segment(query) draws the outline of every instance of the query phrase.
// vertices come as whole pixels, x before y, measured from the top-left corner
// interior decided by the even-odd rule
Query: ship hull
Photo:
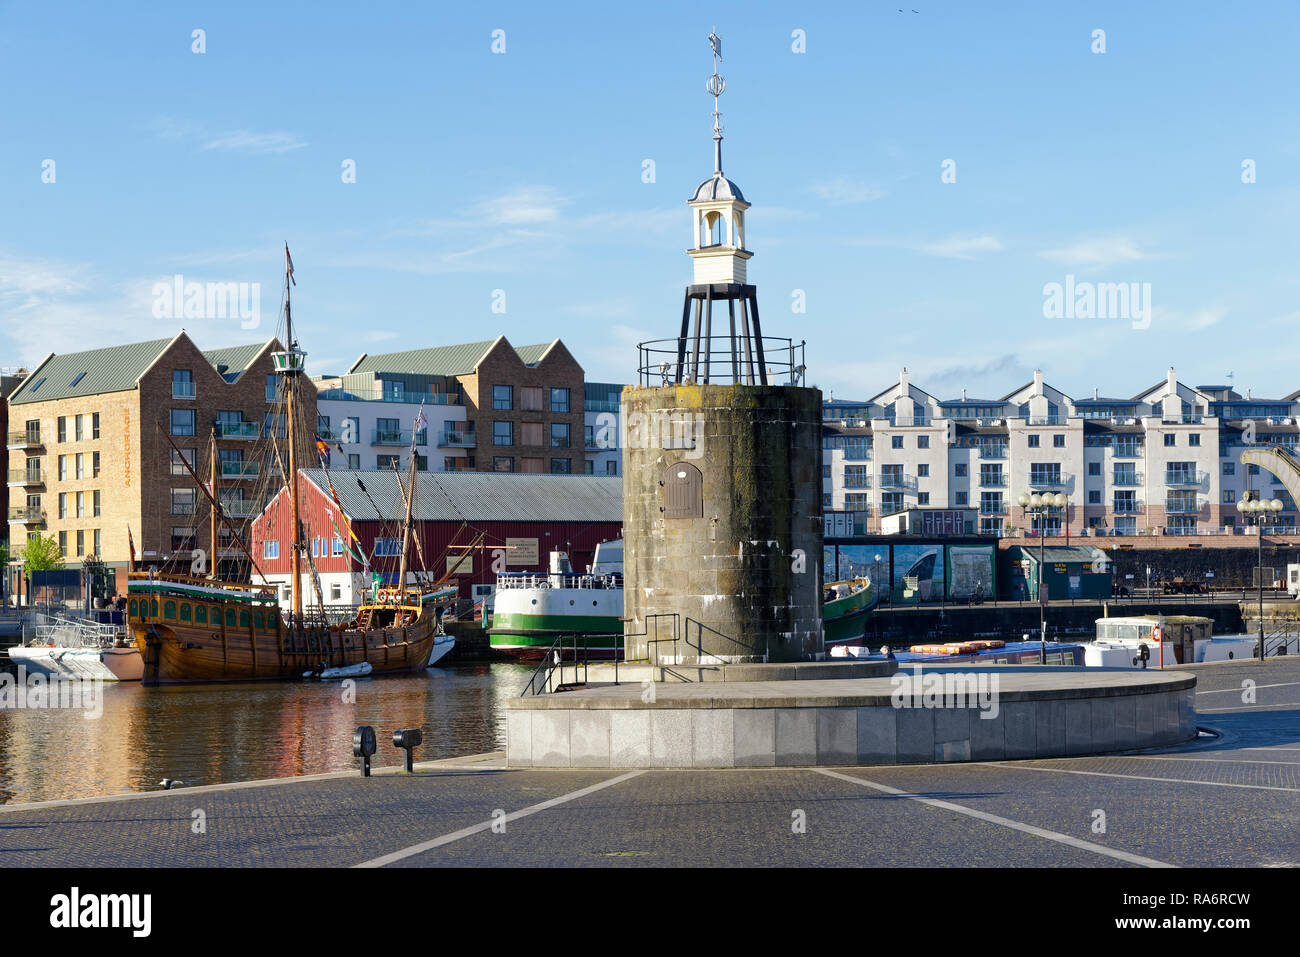
[[[111,681],[141,681],[143,670],[141,654],[137,647],[117,648],[101,648],[29,647],[15,646],[9,649],[10,660],[24,667],[28,672],[68,678],[90,678]]]
[[[824,643],[827,649],[835,646],[856,647],[863,644],[867,620],[875,605],[876,599],[874,587],[868,586],[843,598],[825,602],[823,619]]]

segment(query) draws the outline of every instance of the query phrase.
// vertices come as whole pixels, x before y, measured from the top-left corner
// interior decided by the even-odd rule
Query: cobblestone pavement
[[[506,769],[501,754],[417,766],[417,773],[336,774],[77,801],[0,807],[0,866],[490,866],[567,865],[650,866],[1300,866],[1300,657],[1197,667],[1199,724],[1220,734],[1179,748],[1089,758],[887,767],[645,771]]]

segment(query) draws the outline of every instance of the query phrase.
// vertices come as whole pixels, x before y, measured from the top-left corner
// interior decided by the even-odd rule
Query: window
[[[1138,477],[1136,470],[1136,463],[1130,462],[1124,463],[1115,463],[1113,467],[1113,484],[1117,486],[1135,486],[1139,484]]]
[[[194,514],[195,509],[196,494],[194,488],[186,489],[172,488],[171,493],[171,514]]]
[[[896,449],[901,449],[904,447],[903,442],[903,436],[899,435],[891,436],[891,448]]]
[[[400,468],[400,455],[396,454],[384,454],[376,456],[376,468],[382,470],[391,470]]]
[[[344,553],[344,543],[342,539],[338,537],[334,537],[331,542],[332,554],[333,557],[341,557]]]
[[[401,550],[401,540],[396,538],[376,538],[374,544],[374,555],[378,557],[396,557],[400,556]]]
[[[570,427],[568,423],[552,423],[550,427],[550,446],[553,448],[570,448]]]
[[[556,413],[567,414],[570,410],[570,390],[566,388],[551,388],[550,393],[550,407],[552,413]]]
[[[1189,433],[1189,446],[1194,447],[1199,447],[1201,444],[1201,435],[1198,433]]]
[[[1236,493],[1230,489],[1225,489],[1222,494],[1222,503],[1226,505],[1231,505],[1235,504],[1236,498]]]
[[[92,459],[92,478],[98,478],[100,474],[100,452],[96,451],[91,453]]]
[[[66,558],[68,553],[67,548],[67,531],[60,531],[58,534],[59,547],[62,556]]]
[[[375,444],[404,444],[400,422],[398,418],[376,418]]]
[[[195,436],[195,409],[171,409],[170,413],[171,435],[176,436]]]
[[[524,473],[535,474],[539,474],[543,472],[543,459],[539,457],[525,457],[521,459],[521,471]]]
[[[1002,492],[980,492],[980,510],[981,514],[1001,514],[1003,511],[1002,498]]]
[[[350,453],[347,458],[348,458],[347,468],[350,470],[360,470],[361,467],[360,454]]]
[[[75,457],[75,475],[76,479],[81,480],[85,478],[84,459],[84,453],[77,453]]]
[[[174,370],[172,382],[172,398],[186,399],[195,397],[195,388],[191,370]]]
[[[492,409],[498,411],[509,411],[513,409],[513,387],[509,385],[493,385],[492,390]]]
[[[586,460],[584,463],[584,474],[589,475],[595,475],[594,462],[590,460]]]
[[[984,535],[1000,535],[1002,530],[1002,518],[994,517],[996,518],[980,518],[980,533]]]
[[[170,453],[172,475],[188,475],[189,471],[186,467],[186,463],[193,469],[194,461],[195,449],[185,449],[177,450],[173,449]]]
[[[550,470],[552,474],[571,474],[571,460],[567,458],[552,458],[550,461]]]
[[[67,441],[67,426],[66,417],[60,416],[57,420],[57,439],[59,443],[63,443]]]
[[[80,491],[76,492],[76,518],[85,518],[85,493]]]
[[[1088,462],[1088,476],[1100,476],[1101,472],[1101,462]]]
[[[76,556],[82,556],[85,554],[85,534],[84,530],[77,530],[76,535]]]
[[[267,540],[263,542],[263,559],[277,559],[279,556],[279,540]]]
[[[1029,485],[1061,485],[1061,472],[1060,463],[1031,463]]]
[[[508,446],[513,445],[513,423],[508,421],[493,421],[493,446]]]
[[[522,422],[521,427],[520,444],[524,446],[540,446],[544,445],[546,441],[544,437],[544,425],[540,422]]]
[[[337,583],[332,583],[330,587],[330,601],[337,603],[341,601],[341,585]]]
[[[85,372],[81,372],[76,375],[73,379],[69,385],[69,388],[73,388],[83,379],[86,374]]]
[[[100,413],[97,412],[92,414],[92,438],[96,440],[100,438]]]
[[[1164,434],[1164,439],[1163,443],[1165,447],[1172,447],[1176,446],[1176,436],[1173,432]]]
[[[405,395],[405,383],[400,380],[382,380],[382,394],[384,401],[395,402],[399,402],[404,401]]]
[[[964,491],[957,491],[955,494],[955,504],[959,506],[966,506],[968,503],[968,493]]]
[[[94,490],[92,493],[92,517],[101,517],[101,490]]]
[[[61,520],[67,518],[67,493],[60,492],[58,495],[58,516]]]
[[[606,465],[606,475],[615,476],[618,474],[617,468],[618,464],[616,460],[607,460]]]
[[[917,449],[929,449],[929,436],[923,435],[917,435]]]
[[[201,604],[196,606],[195,605],[194,618],[195,623],[200,624],[206,624],[208,619],[208,613],[207,606]]]
[[[171,551],[176,552],[192,551],[196,545],[194,528],[182,526],[171,528]]]
[[[1115,491],[1113,499],[1113,511],[1117,513],[1135,513],[1139,510],[1135,491]]]
[[[102,554],[102,547],[101,530],[97,529],[93,531],[93,553],[98,556]]]
[[[1038,448],[1040,445],[1039,438],[1040,438],[1038,434],[1029,434],[1027,437],[1027,446],[1030,448]]]
[[[868,512],[870,507],[869,498],[867,493],[858,492],[856,493],[846,493],[844,497],[844,509],[862,512]]]
[[[1058,448],[1065,448],[1065,434],[1053,434],[1053,447]]]
[[[543,389],[540,387],[521,387],[520,406],[521,410],[526,411],[540,412],[543,411]]]
[[[1005,484],[1003,478],[1002,465],[1000,464],[985,464],[980,466],[980,485],[997,487]]]
[[[493,471],[500,472],[512,472],[514,462],[513,457],[505,456],[497,456],[493,458]]]
[[[1230,476],[1235,474],[1235,462],[1230,461],[1222,462],[1222,474],[1226,476]]]
[[[899,492],[892,492],[881,494],[881,514],[889,514],[895,512],[900,511],[904,508],[903,493]]]
[[[1101,504],[1101,490],[1088,490],[1088,504]]]
[[[275,374],[269,374],[266,376],[265,391],[265,402],[272,403],[276,402],[279,383],[279,376]]]
[[[930,503],[930,496],[929,492],[919,492],[917,497],[918,501],[917,502],[918,506],[928,506]]]
[[[79,442],[84,441],[85,436],[84,425],[85,416],[81,414],[76,414],[74,421],[74,429],[75,441]]]
[[[929,477],[929,465],[923,463],[918,465],[918,477]]]
[[[968,469],[966,463],[959,463],[954,466],[954,475],[957,477],[966,477],[968,473]]]

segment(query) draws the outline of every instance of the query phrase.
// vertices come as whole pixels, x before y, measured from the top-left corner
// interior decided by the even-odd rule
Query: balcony
[[[1200,486],[1207,482],[1209,476],[1207,472],[1198,470],[1179,470],[1175,471],[1167,471],[1165,475],[1165,486]]]
[[[459,405],[463,404],[459,394],[411,392],[394,393],[378,390],[342,389],[318,390],[317,400],[354,401],[364,401],[436,406]],[[616,404],[613,411],[617,411]]]
[[[889,421],[891,427],[920,427],[929,426],[932,422],[931,418],[926,416],[894,416]]]
[[[870,461],[872,454],[870,447],[860,447],[846,446],[841,449],[843,461]]]
[[[1035,426],[1062,426],[1068,424],[1068,417],[1059,415],[1052,416],[1029,416],[1026,421],[1028,425]]]
[[[843,488],[848,489],[869,489],[872,487],[871,478],[868,474],[868,476],[845,476],[843,484]]]
[[[173,381],[172,388],[172,398],[177,399],[194,399],[196,395],[195,383],[191,382],[181,382]]]
[[[1071,474],[1062,472],[1031,472],[1028,481],[1030,488],[1061,488],[1067,486],[1071,479]]]
[[[1131,515],[1142,514],[1144,511],[1144,503],[1136,502],[1116,502],[1112,510],[1116,515]]]
[[[980,504],[979,508],[979,515],[984,516],[1006,516],[1008,513],[1008,505],[1005,503],[995,505]]]
[[[1003,460],[1008,457],[1008,446],[1004,444],[998,445],[986,445],[979,446],[979,459],[992,459]]]
[[[1187,526],[1166,526],[1164,529],[1164,535],[1175,535],[1190,536],[1197,535],[1198,531],[1196,525],[1189,525]]]
[[[1136,472],[1126,472],[1122,473],[1116,473],[1113,478],[1112,485],[1116,487],[1139,487],[1143,485],[1143,478],[1142,473]]]
[[[227,518],[245,519],[260,513],[256,502],[251,500],[223,500],[221,504],[223,512]]]
[[[1115,458],[1140,458],[1143,454],[1143,446],[1139,443],[1114,444],[1112,453]]]
[[[42,508],[26,506],[11,506],[8,511],[8,521],[12,524],[44,525],[46,520],[46,513]]]
[[[255,440],[261,437],[262,427],[260,423],[240,421],[242,422],[217,422],[216,427],[216,434],[219,439]]]
[[[917,478],[913,475],[891,472],[882,472],[879,478],[879,486],[883,489],[896,489],[915,490],[917,486]]]
[[[7,438],[7,447],[12,449],[17,448],[40,447],[42,444],[40,429],[31,430],[9,431]]]
[[[979,477],[978,485],[982,487],[1006,487],[1008,483],[1008,477],[1004,474],[991,474],[981,473]]]
[[[405,430],[374,429],[371,433],[371,446],[400,447],[410,446],[412,440],[412,430]],[[427,446],[427,430],[422,430],[415,434],[415,445],[422,446]]]
[[[438,448],[476,448],[476,434],[471,431],[443,431],[439,433],[438,442]],[[594,439],[588,442],[587,448],[596,448]]]
[[[221,461],[220,466],[220,474],[222,478],[230,478],[246,480],[256,479],[260,474],[260,463],[252,462]]]
[[[1165,508],[1166,514],[1194,514],[1198,513],[1203,509],[1204,505],[1195,501],[1167,501]]]
[[[20,486],[25,485],[35,486],[44,484],[43,474],[40,469],[23,468],[25,469],[11,469],[8,473],[8,484]]]
[[[604,413],[618,413],[620,410],[620,401],[616,399],[614,400],[586,400],[584,404],[584,410],[587,412]]]

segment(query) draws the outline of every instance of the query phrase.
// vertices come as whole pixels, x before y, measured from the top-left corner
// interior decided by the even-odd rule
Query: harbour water
[[[505,741],[505,700],[519,694],[536,666],[508,663],[466,664],[431,669],[418,675],[356,681],[354,702],[347,702],[340,682],[298,682],[146,688],[137,683],[105,684],[102,716],[88,720],[83,710],[0,710],[0,803],[71,799],[156,789],[165,777],[196,786],[352,769],[351,737],[357,725],[373,725],[380,744],[375,766],[400,765],[403,753],[391,746],[391,733],[398,728],[421,727],[425,743],[415,751],[416,760],[430,760],[502,749]]]

